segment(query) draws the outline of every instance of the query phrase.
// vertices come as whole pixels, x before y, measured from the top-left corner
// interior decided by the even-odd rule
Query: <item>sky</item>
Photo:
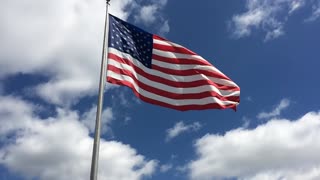
[[[110,84],[105,85],[98,179],[117,180],[142,180],[146,179],[159,180],[234,180],[302,179],[311,180],[320,179],[320,109],[319,105],[320,97],[319,69],[320,65],[320,2],[316,0],[276,0],[200,1],[184,2],[168,0],[119,0],[110,2],[110,13],[137,26],[188,48],[205,58],[241,87],[241,101],[235,113],[232,109],[222,110],[210,110],[182,112],[146,103],[136,98],[129,88]],[[89,179],[102,47],[105,10],[105,0],[31,0],[27,1],[11,0],[0,0],[0,180],[67,180],[71,179],[84,180]]]

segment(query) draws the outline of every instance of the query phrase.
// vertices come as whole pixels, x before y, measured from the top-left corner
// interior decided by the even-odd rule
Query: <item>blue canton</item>
[[[141,62],[145,67],[151,68],[152,53],[153,43],[153,35],[147,32],[120,19],[109,14],[109,37],[108,46],[129,54],[134,58]]]

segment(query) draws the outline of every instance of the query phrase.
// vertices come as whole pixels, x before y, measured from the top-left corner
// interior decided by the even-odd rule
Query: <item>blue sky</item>
[[[239,85],[241,89],[241,101],[237,112],[230,110],[213,110],[181,112],[145,103],[136,98],[129,88],[107,84],[105,89],[102,136],[100,155],[99,174],[100,179],[123,180],[156,179],[191,179],[195,180],[228,179],[254,180],[267,179],[320,179],[319,139],[320,135],[319,81],[320,3],[315,0],[274,0],[207,1],[182,3],[178,1],[162,0],[120,0],[111,2],[110,12],[115,15],[150,32],[157,34],[186,47],[204,57]],[[29,179],[52,180],[89,179],[90,166],[101,56],[104,16],[104,1],[100,0],[87,1],[83,0],[33,0],[24,3],[17,0],[1,1],[0,10],[0,38],[0,179],[20,180]]]

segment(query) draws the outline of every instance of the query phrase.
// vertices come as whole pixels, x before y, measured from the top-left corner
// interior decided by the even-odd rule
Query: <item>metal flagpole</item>
[[[108,8],[110,0],[106,0],[106,14],[105,19],[104,36],[102,53],[102,57],[100,75],[99,88],[99,92],[97,110],[96,116],[95,133],[93,147],[92,158],[91,165],[90,180],[97,180],[98,164],[99,156],[100,136],[101,124],[101,120],[103,104],[103,99],[104,89],[106,78],[106,71],[107,57],[108,49],[107,51],[108,37],[108,27],[109,29],[108,22]]]

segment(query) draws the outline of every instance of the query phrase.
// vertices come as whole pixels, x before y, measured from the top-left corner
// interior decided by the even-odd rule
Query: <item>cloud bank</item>
[[[197,158],[188,164],[191,179],[203,180],[227,178],[235,177],[239,179],[294,179],[320,179],[320,160],[318,153],[320,150],[320,143],[317,142],[320,137],[320,112],[309,112],[302,117],[296,120],[280,119],[272,119],[265,124],[263,124],[252,130],[247,130],[242,128],[229,131],[222,135],[208,134],[198,140],[194,145],[197,153]]]
[[[77,112],[63,109],[57,109],[57,116],[44,119],[37,116],[36,105],[18,98],[9,96],[0,96],[0,133],[1,137],[0,142],[2,146],[0,150],[0,164],[6,167],[11,171],[31,179],[36,178],[51,180],[66,180],[73,179],[82,180],[89,179],[89,175],[93,140],[89,135],[89,130],[82,122],[81,116]],[[156,160],[147,160],[144,156],[137,154],[136,150],[129,146],[115,141],[106,141],[102,139],[100,145],[99,174],[99,179],[121,180],[125,180],[129,179],[136,180],[149,176],[153,174],[157,165]]]
[[[93,95],[97,93],[100,67],[103,33],[105,6],[105,1],[97,0],[88,1],[84,0],[58,0],[54,1],[46,0],[30,0],[28,3],[17,0],[11,0],[1,4],[0,9],[0,28],[0,79],[17,74],[36,74],[48,78],[48,80],[39,84],[32,88],[36,95],[48,102],[54,104],[61,106],[69,106],[76,103],[81,97]],[[145,19],[142,23],[151,24],[157,21],[162,22],[165,29],[169,30],[169,27],[164,18],[160,16],[161,9],[166,5],[166,1],[157,2],[151,1],[146,5],[139,5],[135,0],[119,0],[117,1],[112,1],[110,8],[111,13],[121,18],[126,19],[130,16],[136,14],[140,11]],[[143,9],[148,9],[149,6],[157,7],[146,11],[150,16],[144,17]]]

